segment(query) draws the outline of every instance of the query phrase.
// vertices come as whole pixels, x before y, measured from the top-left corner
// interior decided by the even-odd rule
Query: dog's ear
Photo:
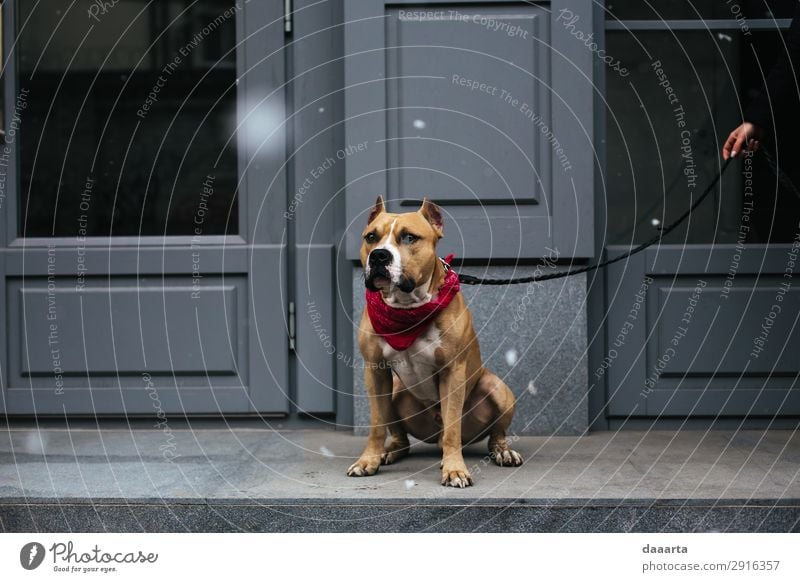
[[[429,201],[426,196],[424,199],[419,211],[434,228],[439,238],[443,237],[443,219],[441,211],[437,205]]]
[[[381,213],[385,212],[385,208],[382,196],[378,195],[375,205],[371,211],[368,218],[368,225]]]

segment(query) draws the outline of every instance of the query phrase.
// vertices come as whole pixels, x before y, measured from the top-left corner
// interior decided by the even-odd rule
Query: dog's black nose
[[[375,249],[370,253],[369,258],[369,265],[379,266],[388,265],[390,262],[391,264],[392,256],[391,252],[386,249]]]

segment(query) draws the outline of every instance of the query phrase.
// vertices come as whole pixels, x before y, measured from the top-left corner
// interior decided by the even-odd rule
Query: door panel
[[[168,374],[202,376],[236,375],[240,358],[239,346],[245,342],[237,323],[244,318],[245,296],[245,278],[230,277],[223,283],[220,277],[209,277],[200,293],[193,297],[192,287],[179,279],[151,281],[146,278],[115,278],[111,283],[90,281],[91,289],[83,293],[63,279],[29,278],[23,280],[8,279],[10,312],[18,314],[18,321],[12,327],[24,331],[17,336],[22,339],[19,369],[20,376],[52,376],[53,360],[57,359],[63,376],[133,375],[144,369],[151,374]],[[131,327],[132,322],[140,323],[138,330]]]
[[[608,414],[613,417],[644,416],[795,416],[800,414],[800,391],[795,389],[800,347],[800,293],[784,287],[786,262],[792,247],[785,245],[756,245],[737,250],[733,247],[699,245],[687,248],[665,247],[650,250],[608,267],[607,359],[603,366],[608,395]],[[739,257],[734,278],[727,270],[710,270],[705,265],[728,264],[734,255]],[[609,258],[622,254],[628,247],[610,247]],[[677,260],[685,267],[676,272],[672,265]]]
[[[781,276],[777,274],[763,274],[759,276],[740,276],[737,286],[726,292],[726,299],[720,300],[725,289],[725,279],[718,276],[701,278],[705,287],[680,286],[693,281],[685,276],[674,286],[667,280],[667,286],[656,285],[657,299],[648,306],[650,319],[654,321],[660,312],[665,321],[675,321],[684,324],[688,321],[703,332],[689,334],[680,340],[685,348],[678,351],[663,368],[663,377],[683,376],[734,375],[742,374],[742,363],[756,346],[753,341],[759,338],[765,319],[771,312],[780,290]],[[744,375],[762,377],[771,374],[777,376],[788,374],[794,377],[797,367],[797,354],[800,354],[800,328],[795,327],[791,317],[769,319],[766,335],[773,348],[768,348],[750,360]],[[657,341],[648,355],[651,362],[668,348],[674,336],[666,325],[659,325]],[[800,310],[800,291],[794,290],[783,294],[778,308],[781,312],[796,313]],[[722,316],[731,313],[740,313],[740,318]],[[717,306],[722,303],[724,308],[717,312]],[[688,318],[686,309],[693,309]],[[703,289],[699,295],[694,289]]]
[[[263,248],[248,251],[243,245],[230,249],[166,250],[142,249],[136,270],[136,250],[87,249],[89,269],[113,261],[106,276],[86,277],[83,290],[77,290],[69,258],[74,258],[74,250],[61,248],[57,253],[33,249],[14,249],[0,254],[7,265],[5,283],[0,297],[5,296],[4,378],[7,412],[13,414],[79,414],[152,414],[153,406],[142,387],[157,389],[161,408],[168,413],[188,414],[263,413],[288,412],[287,374],[288,356],[283,303],[271,300],[278,282],[274,274],[284,267],[285,247]],[[201,284],[194,284],[191,273],[181,274],[178,265],[192,265],[192,254],[199,256],[205,270]],[[24,276],[22,272],[46,271],[47,256],[58,257],[51,276]],[[252,295],[259,289],[267,290],[260,297]]]
[[[548,5],[491,2],[448,2],[432,7],[403,2],[391,5],[377,0],[363,0],[346,4],[346,144],[364,147],[364,152],[347,161],[347,212],[349,223],[357,226],[348,230],[348,257],[357,258],[360,229],[377,194],[384,195],[392,212],[415,210],[424,196],[442,206],[449,234],[441,252],[469,258],[531,258],[548,256],[548,248],[557,247],[563,258],[592,255],[592,202],[590,192],[575,189],[576,180],[592,177],[592,101],[590,91],[578,90],[582,70],[591,69],[591,54],[576,45],[562,25],[553,25],[560,1]],[[591,27],[591,10],[586,5],[587,26]]]
[[[407,18],[403,16],[408,10],[396,8],[387,11],[387,43],[387,47],[388,157],[389,168],[399,168],[389,174],[390,190],[397,192],[399,206],[419,207],[419,193],[426,193],[435,203],[448,207],[455,217],[481,216],[464,207],[488,205],[482,213],[501,216],[512,199],[519,205],[543,205],[538,211],[546,217],[548,202],[544,199],[551,194],[549,175],[550,151],[541,133],[520,122],[520,113],[538,114],[549,120],[549,98],[546,85],[549,81],[549,28],[546,14],[541,7],[532,7],[521,14],[519,8],[497,7],[489,10],[470,8],[462,18],[491,17],[501,24],[518,27],[519,36],[499,35],[484,27],[476,27],[472,34],[466,36],[463,21]],[[433,171],[429,168],[431,160],[439,161]],[[518,100],[517,108],[503,102]]]

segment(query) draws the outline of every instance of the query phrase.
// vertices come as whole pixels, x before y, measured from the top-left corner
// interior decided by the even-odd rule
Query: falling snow
[[[518,359],[518,351],[512,348],[505,352],[505,360],[508,366],[513,366],[517,363]]]

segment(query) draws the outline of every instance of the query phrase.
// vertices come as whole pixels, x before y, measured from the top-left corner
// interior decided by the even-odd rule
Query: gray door
[[[592,95],[573,91],[576,78],[591,78],[592,56],[556,19],[565,2],[529,3],[447,1],[432,6],[374,0],[360,0],[346,3],[345,70],[346,102],[346,146],[361,149],[347,164],[347,220],[355,227],[348,229],[347,256],[357,258],[361,226],[378,193],[384,195],[393,211],[414,210],[425,195],[440,205],[446,215],[447,235],[441,252],[471,259],[532,259],[551,255],[554,249],[563,260],[594,255],[592,190],[579,186],[593,182],[592,129]],[[591,2],[571,2],[586,14],[586,25],[592,28]]]
[[[794,287],[800,223],[800,202],[787,190],[780,189],[761,157],[746,158],[735,161],[711,198],[661,246],[609,267],[606,278],[605,354],[595,362],[594,381],[607,389],[607,414],[615,424],[634,418],[726,419],[797,417],[800,413],[800,390],[796,387],[800,366],[800,293]],[[608,187],[597,198],[608,201],[606,253],[610,259],[654,235],[657,226],[672,221],[687,208],[720,169],[720,143],[741,120],[741,111],[762,82],[754,53],[771,62],[780,43],[774,19],[747,20],[752,32],[746,36],[734,20],[718,20],[711,31],[692,14],[681,15],[680,30],[667,30],[659,23],[649,27],[639,11],[622,8],[614,14],[626,22],[608,21],[606,53],[620,57],[629,74],[623,77],[606,69]]]
[[[203,0],[196,2],[124,2],[93,5],[22,0],[3,4],[5,132],[0,201],[3,229],[0,257],[0,321],[1,413],[35,414],[276,413],[288,412],[286,314],[284,73],[282,3]]]

